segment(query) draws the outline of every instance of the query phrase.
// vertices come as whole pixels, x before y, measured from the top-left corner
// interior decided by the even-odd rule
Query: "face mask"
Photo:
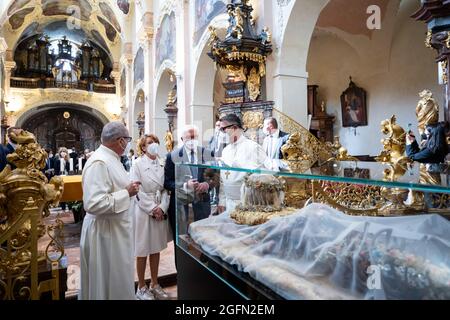
[[[159,144],[155,143],[154,143],[147,145],[147,153],[153,156],[159,155],[158,154],[159,148]]]
[[[64,152],[63,152],[60,154],[61,158],[65,158],[67,154]]]
[[[199,143],[198,140],[189,140],[185,142],[186,147],[190,150],[194,150],[198,147]]]
[[[219,137],[218,139],[220,143],[230,144],[229,143],[230,139],[229,135],[223,132],[221,132],[219,133]]]
[[[125,155],[129,153],[131,149],[131,142],[127,142],[127,144],[123,151],[122,155]],[[121,142],[121,147],[123,148],[122,144]]]
[[[268,125],[264,125],[263,129],[263,133],[267,136],[271,135],[270,134],[269,130]]]
[[[48,156],[49,158],[53,158],[53,154],[49,154]]]

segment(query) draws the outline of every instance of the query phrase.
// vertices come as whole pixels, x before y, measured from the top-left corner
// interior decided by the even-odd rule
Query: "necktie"
[[[193,178],[196,179],[198,178],[198,168],[196,167],[190,166],[192,167],[190,167]],[[190,162],[191,164],[195,164],[195,154],[193,150],[192,149],[190,156]]]

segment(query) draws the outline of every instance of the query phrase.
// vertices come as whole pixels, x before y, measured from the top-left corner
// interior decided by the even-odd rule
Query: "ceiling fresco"
[[[42,0],[42,6],[43,14],[46,16],[64,15],[69,16],[71,15],[71,11],[67,9],[71,6],[76,6],[80,8],[81,20],[88,21],[91,15],[93,9],[88,0]]]
[[[10,5],[7,11],[8,16],[10,16],[14,13],[23,8],[31,2],[33,0],[16,0]]]
[[[103,2],[99,4],[100,9],[103,15],[106,19],[119,33],[121,32],[121,28],[119,23],[116,18],[114,13],[110,6],[107,3]]]
[[[107,21],[101,17],[99,16],[97,16],[98,21],[104,26],[106,35],[109,41],[113,42],[115,40],[117,33],[113,26]]]
[[[28,15],[34,11],[34,8],[26,8],[19,11],[14,14],[9,18],[9,22],[13,30],[19,29],[23,24],[27,15]]]
[[[67,19],[66,17],[73,15],[74,11],[71,6],[79,7],[80,18],[82,22],[82,27],[90,39],[97,43],[104,48],[108,48],[107,41],[115,43],[122,30],[121,26],[114,10],[120,15],[125,11],[129,10],[129,1],[123,0],[120,1],[116,0],[16,0],[11,2],[5,13],[8,14],[6,18],[10,26],[9,30],[12,31],[23,29],[19,38],[21,40],[40,33],[54,31],[60,27],[66,34],[69,30],[63,26]],[[24,24],[30,14],[33,18]],[[69,35],[73,38],[80,38],[75,35]],[[39,16],[41,11],[42,8],[42,16]]]

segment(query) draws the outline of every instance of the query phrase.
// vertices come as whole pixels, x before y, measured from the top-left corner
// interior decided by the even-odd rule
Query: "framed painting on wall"
[[[367,118],[366,91],[355,84],[350,76],[350,83],[348,88],[342,93],[341,98],[342,122],[343,127],[352,127],[367,126],[368,123]]]

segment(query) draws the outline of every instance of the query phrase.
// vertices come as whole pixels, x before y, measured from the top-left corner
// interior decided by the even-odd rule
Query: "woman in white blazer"
[[[140,300],[167,299],[168,297],[158,283],[158,272],[160,256],[160,252],[167,247],[167,243],[171,241],[171,236],[167,216],[169,204],[169,197],[168,193],[164,188],[164,168],[160,162],[158,155],[159,145],[159,139],[153,134],[142,136],[138,144],[138,153],[140,156],[134,163],[130,172],[130,177],[131,181],[140,181],[141,185],[140,190],[133,200],[133,204],[134,230],[136,265],[138,277],[138,288],[136,294],[136,298]],[[149,258],[151,277],[151,285],[150,290],[145,283],[145,273],[147,256]]]

